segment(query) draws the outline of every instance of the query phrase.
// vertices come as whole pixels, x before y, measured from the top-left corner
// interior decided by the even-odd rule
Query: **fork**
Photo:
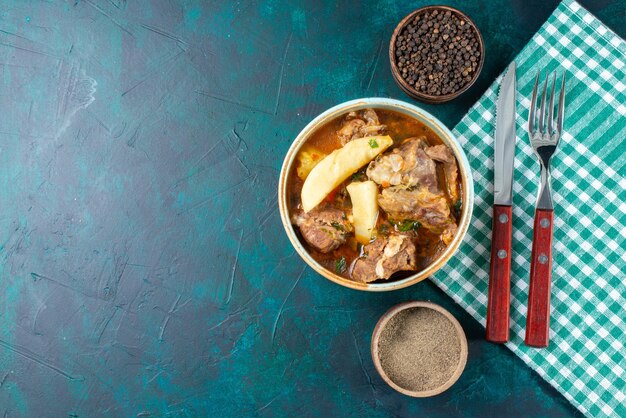
[[[538,72],[535,81],[531,102],[528,127],[531,145],[539,161],[541,169],[540,184],[536,207],[534,220],[532,254],[530,270],[530,283],[526,327],[525,344],[534,347],[547,347],[549,342],[550,304],[552,259],[553,217],[554,213],[551,192],[550,160],[556,150],[562,134],[564,111],[565,72],[562,76],[556,121],[554,119],[554,107],[556,80],[556,71],[553,77],[548,107],[546,110],[546,99],[549,81],[549,74],[546,78],[541,96],[541,101],[537,122],[536,106],[540,72]]]

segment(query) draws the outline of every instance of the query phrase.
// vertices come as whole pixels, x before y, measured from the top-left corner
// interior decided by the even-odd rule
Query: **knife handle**
[[[493,205],[493,222],[491,256],[486,329],[486,340],[496,343],[503,343],[509,340],[510,290],[511,252],[512,244],[512,206]]]
[[[550,304],[552,259],[553,215],[553,210],[537,209],[535,213],[533,235],[532,256],[530,268],[530,283],[526,327],[525,344],[534,347],[547,347],[549,342]]]

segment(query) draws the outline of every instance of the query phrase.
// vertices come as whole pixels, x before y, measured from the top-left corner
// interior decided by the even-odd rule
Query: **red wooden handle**
[[[537,209],[535,213],[533,236],[532,255],[530,270],[530,283],[527,316],[525,341],[526,345],[536,347],[548,347],[549,337],[550,305],[552,258],[553,214],[553,210]]]
[[[510,292],[511,249],[512,235],[512,206],[493,205],[493,221],[492,238],[491,257],[486,329],[486,339],[491,342],[500,343],[508,342],[509,336]]]

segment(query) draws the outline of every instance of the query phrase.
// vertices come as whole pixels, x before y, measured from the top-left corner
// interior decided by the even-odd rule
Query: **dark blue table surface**
[[[335,2],[331,1],[128,1],[122,0],[0,1],[0,416],[47,416],[570,416],[578,414],[564,398],[504,347],[485,343],[483,328],[428,281],[392,294],[370,294],[342,288],[317,275],[295,255],[280,224],[276,200],[278,171],[287,148],[302,127],[323,110],[342,101],[367,96],[386,96],[410,101],[393,82],[388,66],[387,45],[396,22],[424,1]],[[371,332],[380,315],[395,303],[414,299],[435,301],[448,309],[461,321],[470,342],[466,372],[448,392],[430,399],[411,399],[389,389],[374,371],[369,350]],[[471,16],[483,32],[487,56],[479,82],[458,100],[442,106],[423,106],[452,128],[557,6],[555,1],[482,1],[450,1]],[[581,2],[621,35],[626,35],[624,0],[585,1]]]

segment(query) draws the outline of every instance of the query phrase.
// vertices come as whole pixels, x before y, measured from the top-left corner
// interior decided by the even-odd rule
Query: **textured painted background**
[[[501,414],[550,417],[577,415],[569,404],[505,348],[485,343],[482,328],[429,282],[388,294],[367,294],[345,289],[320,278],[295,255],[280,225],[276,202],[276,182],[283,155],[299,130],[319,112],[342,101],[365,96],[385,96],[409,100],[393,83],[386,58],[388,39],[397,21],[424,1],[337,2],[331,1],[238,1],[204,2],[96,0],[56,1],[1,1],[0,10],[0,414],[7,416],[346,416],[485,416]],[[369,341],[375,322],[392,304],[412,299],[428,299],[447,307],[462,323],[470,341],[468,368],[451,391],[431,399],[414,400],[395,393],[377,376],[369,356]],[[457,101],[440,107],[424,106],[452,127],[555,8],[555,1],[485,1],[450,2],[472,16],[483,32],[487,50],[485,67],[478,83]],[[626,4],[623,0],[582,1],[623,37]]]

